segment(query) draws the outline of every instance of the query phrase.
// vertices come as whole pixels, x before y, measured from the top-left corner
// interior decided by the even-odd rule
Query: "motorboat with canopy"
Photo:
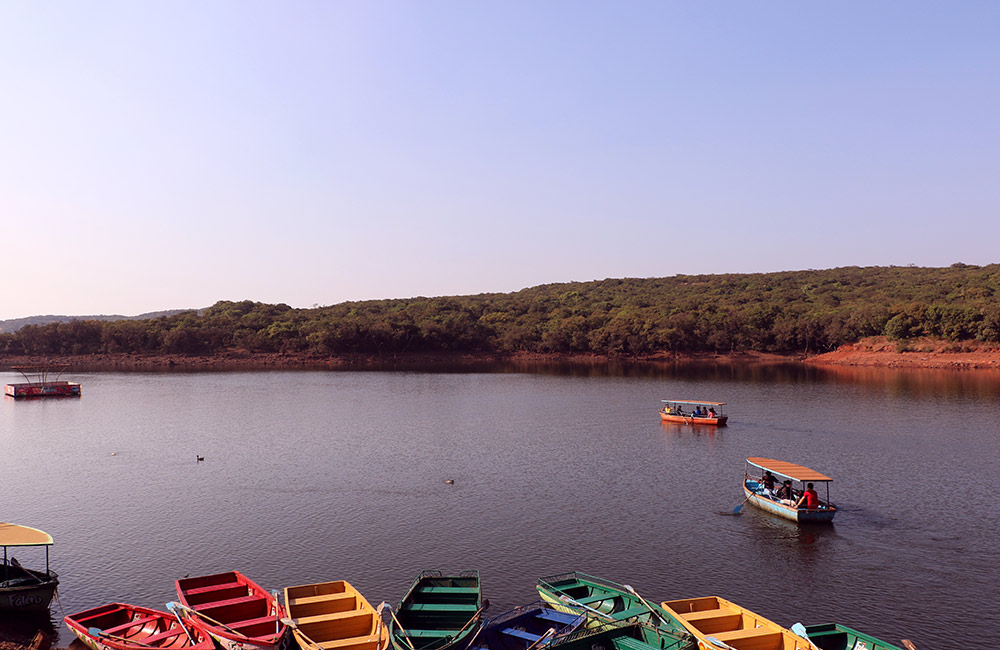
[[[49,548],[53,543],[52,536],[38,529],[9,523],[0,523],[0,545],[3,549],[3,558],[0,567],[0,612],[23,611],[42,611],[47,610],[58,585],[58,575],[49,568]],[[8,553],[8,548],[25,548],[28,547],[45,547],[45,571],[25,568],[18,560]]]
[[[761,457],[751,457],[746,459],[746,467],[744,481],[745,500],[757,507],[787,519],[801,523],[824,523],[831,522],[837,511],[837,507],[829,499],[829,485],[833,479],[817,471],[804,466],[789,462]],[[816,507],[796,506],[809,484],[821,484],[825,486],[825,498],[818,498]],[[768,487],[768,483],[773,482],[769,475],[774,479],[782,478],[790,482],[791,494],[784,498],[775,487]]]

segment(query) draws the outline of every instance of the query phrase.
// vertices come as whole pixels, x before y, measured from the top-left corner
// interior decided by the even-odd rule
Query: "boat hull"
[[[237,571],[227,573],[181,579],[176,581],[176,588],[185,620],[214,639],[223,650],[275,650],[280,644],[287,628],[279,621],[284,615],[284,610],[273,595]]]
[[[48,573],[25,568],[13,561],[7,568],[7,579],[0,579],[0,612],[24,612],[47,611],[59,583],[57,574],[53,572]],[[4,573],[4,565],[0,564],[0,578]]]
[[[333,645],[340,650],[386,650],[389,644],[389,632],[376,611],[364,597],[348,581],[333,581],[285,588],[284,593],[289,618],[296,624],[292,628],[293,637],[301,650],[319,650]]]
[[[899,647],[845,626],[834,623],[805,626],[806,632],[810,640],[819,650],[851,650],[855,649],[878,650],[904,650]]]
[[[831,523],[837,511],[836,508],[821,508],[817,509],[795,508],[764,496],[750,489],[744,483],[744,491],[747,501],[753,505],[772,514],[800,523]]]
[[[176,617],[168,613],[121,603],[112,603],[64,617],[66,624],[80,640],[92,650],[146,650],[151,647],[167,650],[212,650],[214,646],[210,637],[191,626],[182,626]],[[97,630],[103,634],[92,634],[90,630]]]
[[[709,417],[698,417],[683,415],[668,414],[660,410],[660,416],[663,421],[686,424],[710,425],[719,426],[725,426],[729,416]]]
[[[661,606],[679,619],[685,627],[697,640],[699,649],[706,650],[717,650],[721,647],[750,648],[772,648],[784,650],[811,650],[810,641],[747,609],[719,597],[711,596],[661,602]],[[727,645],[720,646],[716,641]]]
[[[536,587],[542,598],[560,611],[588,613],[587,626],[593,628],[622,623],[632,620],[686,636],[688,632],[672,614],[631,592],[624,585],[578,572],[539,579]]]
[[[457,650],[465,646],[472,636],[480,628],[482,609],[481,587],[477,571],[463,572],[457,575],[447,576],[437,571],[424,571],[414,582],[400,603],[390,624],[390,640],[394,650]]]
[[[527,650],[531,648],[541,648],[559,643],[561,639],[579,629],[587,620],[586,614],[575,612],[566,612],[558,611],[545,602],[537,602],[510,610],[486,621],[469,650]]]

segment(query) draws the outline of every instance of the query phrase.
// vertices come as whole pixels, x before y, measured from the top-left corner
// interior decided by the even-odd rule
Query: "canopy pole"
[[[49,562],[49,546],[45,546],[46,556],[46,575],[48,576],[50,575]]]

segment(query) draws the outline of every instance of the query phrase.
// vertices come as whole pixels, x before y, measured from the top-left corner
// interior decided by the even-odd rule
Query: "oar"
[[[706,639],[712,644],[724,649],[729,650],[738,650],[735,648],[727,644],[721,640],[713,636],[707,636]]]
[[[171,611],[177,619],[179,624],[191,643],[192,646],[197,644],[193,637],[192,637],[179,613],[175,610],[171,610]]]
[[[588,611],[608,621],[614,621],[615,619],[611,616],[605,613],[590,607],[573,599],[566,594],[562,594],[558,598],[565,603]],[[609,596],[608,599],[613,598],[613,596]]]
[[[541,637],[529,646],[526,650],[533,650],[537,647],[541,645],[547,638],[555,634],[556,630],[551,626]]]
[[[458,636],[474,621],[476,621],[480,614],[490,607],[490,601],[487,599],[483,601],[482,605],[466,623],[458,631],[453,634],[453,638]]]
[[[756,493],[752,492],[747,495],[744,501],[733,509],[732,515],[737,516],[741,514],[742,507],[746,504],[745,503]]]
[[[907,639],[902,639],[901,642],[907,650],[917,650],[915,644],[914,646],[913,642]]]
[[[247,636],[210,617],[203,613],[175,602],[168,602],[166,606],[171,611],[175,611],[175,608],[179,608],[197,615],[206,621],[240,637],[244,637]]]
[[[302,638],[306,640],[307,644],[317,650],[323,650],[323,648],[317,644],[310,638],[299,630],[299,628],[296,622],[290,618],[281,618],[280,622],[290,628],[299,631]]]
[[[671,627],[656,610],[632,587],[624,583],[623,587],[632,594],[637,597],[652,614],[656,616],[665,627]]]
[[[796,635],[801,637],[809,643],[810,647],[814,650],[820,650],[811,640],[804,625],[800,622],[797,622],[790,627],[790,630]]]
[[[410,639],[406,630],[399,621],[391,607],[390,606],[389,611],[391,616],[397,627],[402,634],[404,639],[412,650],[416,650],[414,645]]]
[[[92,636],[99,637],[103,637],[128,644],[133,644],[151,648],[156,647],[142,642],[122,637],[107,633],[96,627],[90,627],[87,632]]]

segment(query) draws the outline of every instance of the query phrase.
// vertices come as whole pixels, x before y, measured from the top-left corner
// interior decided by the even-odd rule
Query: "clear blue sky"
[[[349,300],[512,291],[542,283],[706,273],[777,271],[855,265],[989,264],[1000,258],[1000,2],[692,2],[432,2],[288,2],[208,1],[46,2],[3,0],[0,6],[0,234],[4,280],[0,293],[0,319],[43,314],[137,313],[247,299],[305,307]]]

